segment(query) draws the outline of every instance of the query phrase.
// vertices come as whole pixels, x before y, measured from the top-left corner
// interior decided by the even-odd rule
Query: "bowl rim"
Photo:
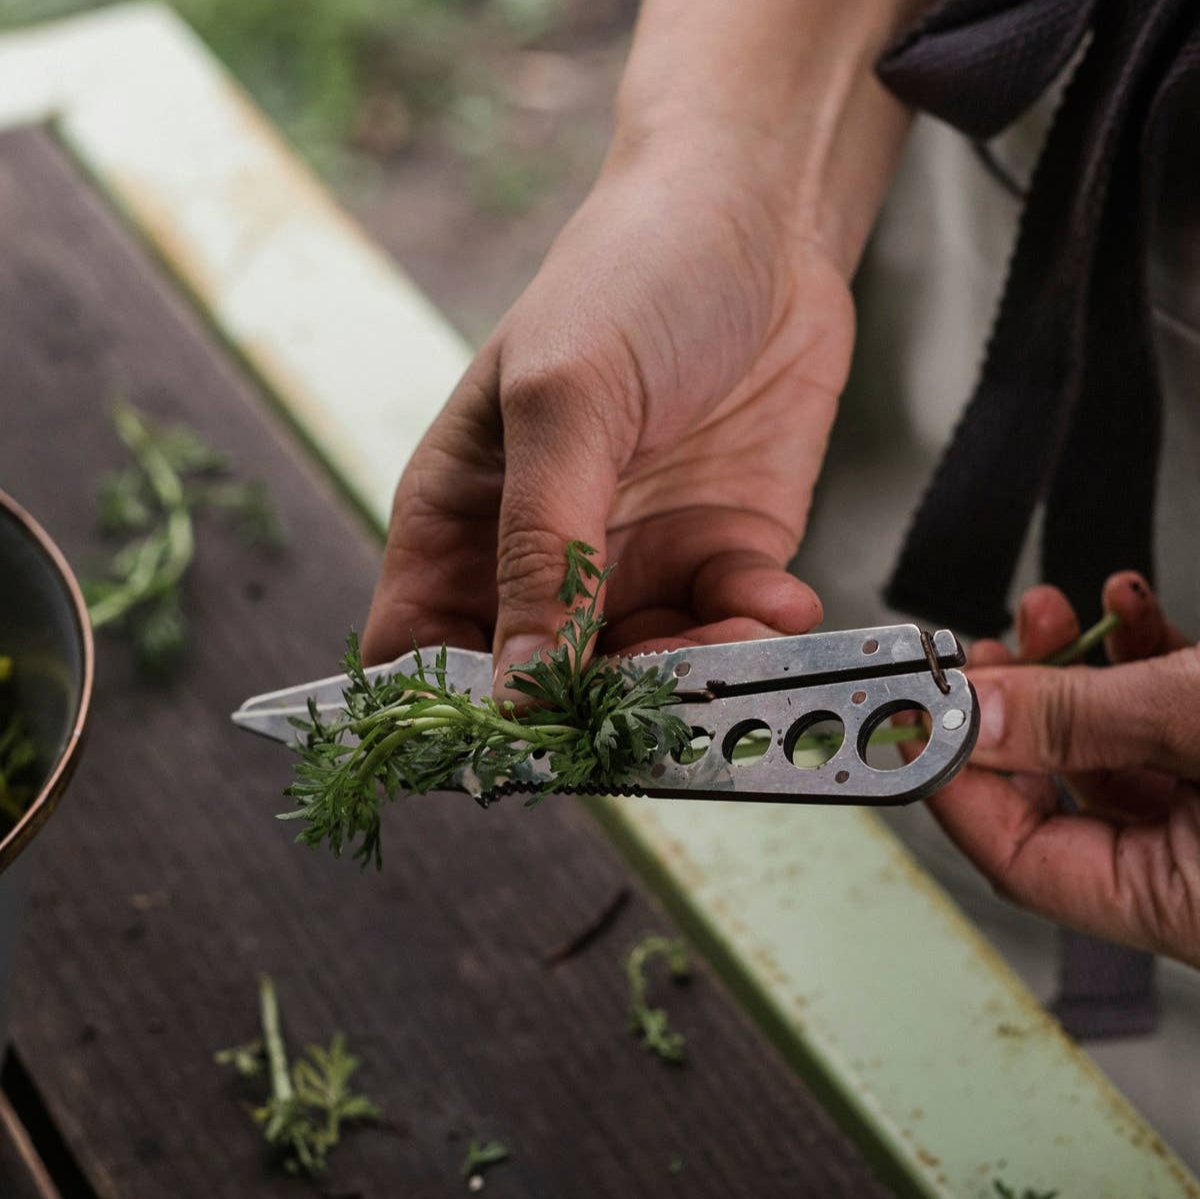
[[[94,677],[94,639],[85,601],[75,576],[62,552],[40,524],[10,495],[0,489],[0,507],[21,526],[48,561],[66,591],[75,620],[82,655],[82,676],[77,708],[67,742],[51,772],[21,819],[0,842],[0,873],[10,866],[32,840],[54,810],[78,764],[91,705]]]

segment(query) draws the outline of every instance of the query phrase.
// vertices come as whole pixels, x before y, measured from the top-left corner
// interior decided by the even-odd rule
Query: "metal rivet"
[[[835,776],[835,782],[841,784],[846,782],[850,776],[848,770],[839,770]]]
[[[879,644],[877,640],[873,638],[869,638],[863,643],[862,650],[863,653],[869,655],[874,653],[879,649]]]
[[[956,708],[948,710],[944,715],[941,722],[944,729],[951,731],[957,730],[963,726],[966,720],[966,715],[962,710]]]
[[[665,773],[665,765],[661,763],[656,763],[651,770],[651,776],[654,778],[661,778]]]
[[[866,700],[867,696],[866,691],[860,690],[853,693],[851,697],[851,702],[856,705],[862,704]]]
[[[675,676],[681,678],[687,676],[691,670],[691,664],[685,661],[677,664],[674,669]]]

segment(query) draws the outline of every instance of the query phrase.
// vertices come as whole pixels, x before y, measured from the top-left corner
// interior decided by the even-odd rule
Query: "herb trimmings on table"
[[[467,1154],[461,1169],[462,1176],[467,1179],[468,1189],[474,1192],[482,1191],[484,1184],[484,1172],[492,1166],[508,1160],[511,1153],[504,1144],[496,1140],[482,1142],[472,1139],[469,1144]]]
[[[252,1118],[262,1129],[264,1139],[278,1154],[288,1173],[320,1174],[326,1167],[329,1152],[338,1145],[345,1123],[381,1120],[381,1111],[372,1101],[351,1091],[350,1081],[360,1061],[347,1052],[342,1033],[335,1034],[328,1049],[310,1043],[299,1060],[290,1064],[281,1028],[277,998],[272,978],[262,975],[259,987],[261,1038],[217,1053],[214,1058],[219,1064],[230,1065],[244,1078],[268,1077],[270,1092],[262,1104],[251,1109]]]
[[[670,977],[676,982],[686,982],[690,977],[690,964],[684,941],[651,934],[633,947],[626,960],[626,971],[630,992],[630,1024],[643,1045],[665,1062],[678,1065],[685,1061],[685,1037],[670,1027],[668,1014],[664,1008],[650,1006],[647,997],[648,981],[645,973],[651,961],[659,956],[665,959]]]
[[[103,477],[97,497],[98,521],[102,534],[125,541],[111,558],[105,576],[82,582],[91,621],[96,630],[111,625],[129,637],[139,666],[148,673],[165,676],[175,666],[186,644],[186,624],[182,601],[182,584],[196,551],[194,517],[201,509],[219,509],[246,541],[276,550],[283,542],[282,530],[261,482],[231,480],[229,460],[184,425],[160,426],[123,400],[113,407],[114,428],[132,457],[132,465]]]
[[[327,844],[337,856],[349,845],[360,863],[381,865],[381,810],[402,793],[425,793],[451,784],[458,772],[468,767],[486,789],[516,773],[535,756],[547,756],[552,776],[527,803],[532,804],[556,790],[604,792],[618,787],[633,769],[689,744],[690,728],[671,712],[676,681],[653,667],[639,672],[603,657],[584,658],[605,623],[598,594],[614,567],[598,568],[594,548],[575,540],[566,545],[566,571],[559,598],[574,606],[559,631],[557,646],[511,669],[507,684],[530,700],[526,707],[457,691],[446,677],[445,647],[430,667],[418,652],[414,672],[370,680],[364,671],[356,635],[351,634],[343,666],[349,678],[343,713],[328,724],[311,703],[309,719],[294,722],[305,735],[294,782],[287,792],[298,806],[279,818],[305,821],[298,840],[312,846]]]

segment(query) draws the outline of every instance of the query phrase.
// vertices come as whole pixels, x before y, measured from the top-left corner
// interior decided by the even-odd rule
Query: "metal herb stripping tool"
[[[672,798],[725,799],[794,803],[884,805],[908,803],[925,797],[949,780],[967,760],[978,732],[978,711],[973,688],[959,669],[966,658],[955,636],[945,629],[930,635],[911,624],[688,648],[621,659],[621,664],[636,670],[656,667],[676,680],[679,703],[670,710],[694,729],[693,751],[676,759],[667,755],[628,777],[618,793]],[[302,735],[290,720],[307,718],[310,699],[325,718],[339,712],[348,677],[340,675],[248,699],[231,717],[238,727],[294,745]],[[916,760],[892,770],[868,764],[868,744],[896,713],[914,710],[928,714],[928,738]],[[490,653],[449,648],[446,660],[447,680],[460,692],[489,695],[494,671]],[[485,804],[506,794],[539,792],[550,775],[547,761],[531,760],[525,773],[484,791],[467,769],[456,787]],[[415,671],[414,652],[366,671],[370,678]],[[438,650],[420,651],[431,662]]]

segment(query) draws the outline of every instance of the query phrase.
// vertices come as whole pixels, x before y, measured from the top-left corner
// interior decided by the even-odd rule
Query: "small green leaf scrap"
[[[290,1065],[281,1028],[277,998],[272,978],[262,975],[259,989],[262,1038],[218,1052],[214,1058],[219,1064],[232,1066],[242,1077],[257,1078],[267,1073],[271,1089],[268,1098],[250,1113],[263,1130],[264,1139],[279,1154],[285,1171],[313,1176],[325,1171],[329,1152],[339,1143],[344,1124],[381,1120],[381,1111],[372,1101],[351,1091],[350,1082],[361,1062],[346,1051],[344,1036],[336,1033],[328,1049],[308,1044],[302,1058]]]
[[[195,555],[194,514],[205,508],[219,509],[246,539],[275,550],[283,544],[283,532],[262,483],[229,481],[230,465],[226,457],[205,444],[193,430],[181,425],[160,427],[125,400],[117,402],[112,412],[115,429],[132,457],[132,465],[102,478],[97,495],[97,522],[103,535],[124,540],[102,577],[84,581],[83,587],[94,629],[112,625],[130,637],[138,665],[149,674],[165,675],[175,666],[186,644],[186,624],[182,604],[182,583]]]
[[[535,755],[547,757],[551,775],[528,801],[530,807],[555,790],[603,792],[619,787],[633,770],[688,744],[691,729],[669,710],[676,701],[674,679],[653,668],[639,672],[601,656],[583,661],[605,623],[598,592],[613,570],[596,566],[589,545],[568,542],[563,593],[578,601],[560,629],[557,647],[511,669],[508,684],[531,701],[526,709],[457,691],[447,680],[445,646],[430,665],[418,651],[413,673],[369,679],[364,671],[357,637],[351,633],[343,666],[349,678],[342,711],[327,723],[312,705],[307,718],[292,721],[304,736],[293,783],[286,793],[297,805],[279,818],[305,822],[297,840],[314,847],[326,843],[337,857],[349,845],[359,863],[381,865],[381,811],[401,794],[421,794],[450,787],[468,770],[484,791],[504,781],[528,776]]]
[[[506,1160],[510,1157],[510,1152],[504,1144],[496,1139],[481,1143],[472,1138],[461,1169],[462,1176],[467,1179],[469,1188],[473,1191],[481,1191],[483,1184],[483,1173],[490,1167]]]
[[[650,1007],[647,998],[648,981],[645,973],[649,964],[656,957],[665,958],[671,979],[679,983],[690,978],[689,959],[684,941],[652,934],[639,942],[627,955],[626,968],[630,991],[630,1012],[631,1026],[645,1047],[664,1061],[673,1064],[682,1064],[685,1059],[685,1037],[670,1027],[666,1009]]]

